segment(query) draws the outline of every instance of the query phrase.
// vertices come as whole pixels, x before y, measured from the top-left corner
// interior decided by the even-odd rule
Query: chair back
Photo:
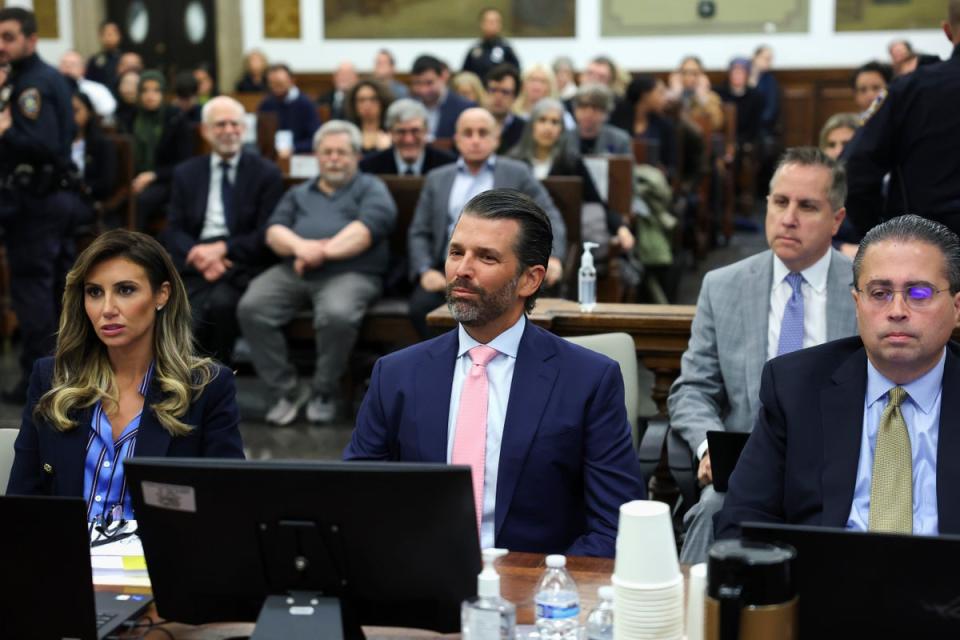
[[[14,459],[14,442],[19,432],[19,429],[7,428],[2,428],[0,431],[0,495],[4,495],[5,493],[10,473]]]

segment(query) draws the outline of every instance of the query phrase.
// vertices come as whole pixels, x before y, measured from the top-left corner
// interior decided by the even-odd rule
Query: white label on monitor
[[[289,168],[290,177],[295,178],[311,179],[319,175],[319,165],[316,156],[311,154],[294,154],[290,160],[290,170]]]
[[[194,488],[189,486],[143,481],[142,488],[145,504],[157,508],[192,513],[196,513],[196,500]]]

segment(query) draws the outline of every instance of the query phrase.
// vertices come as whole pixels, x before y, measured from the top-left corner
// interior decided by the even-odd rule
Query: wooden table
[[[599,333],[622,332],[630,334],[634,339],[638,360],[655,374],[653,398],[662,414],[666,414],[666,401],[670,386],[679,374],[681,357],[688,345],[695,306],[598,303],[592,312],[581,312],[577,302],[555,298],[543,298],[538,301],[529,319],[536,324],[560,336],[574,336]],[[456,325],[445,305],[431,312],[427,317],[428,325],[440,328],[450,328]]]
[[[497,561],[497,569],[501,576],[501,594],[507,599],[517,605],[517,625],[534,625],[535,619],[533,598],[536,585],[545,569],[544,555],[528,553],[511,553]],[[581,622],[585,622],[587,614],[598,604],[597,590],[601,586],[609,584],[613,568],[613,560],[604,558],[568,557],[567,567],[578,587],[581,600]],[[178,640],[208,640],[251,635],[254,625],[250,623],[222,623],[198,626],[186,625],[178,623],[161,624],[162,630],[153,630],[142,636],[142,628],[131,634],[129,638],[163,639],[168,640],[172,637]],[[372,627],[364,628],[369,640],[376,638],[420,638],[427,637],[460,638],[459,634],[442,634],[426,631]],[[152,604],[147,614],[152,620],[158,620],[155,608]],[[130,587],[127,591],[143,593],[148,590]],[[98,589],[109,589],[98,585]]]

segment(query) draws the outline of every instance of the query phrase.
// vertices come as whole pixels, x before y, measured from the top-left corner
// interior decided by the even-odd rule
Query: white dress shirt
[[[210,156],[211,173],[204,224],[200,236],[201,241],[213,238],[230,236],[230,234],[226,219],[221,196],[221,185],[223,170],[220,165],[223,160],[219,155],[213,152]],[[236,190],[236,177],[240,154],[238,153],[228,160],[230,180]]]
[[[407,169],[412,169],[414,176],[421,176],[423,173],[423,166],[425,158],[425,151],[422,151],[416,160],[412,163],[407,163],[402,157],[395,147],[393,152],[395,161],[397,167],[398,175],[406,175]]]
[[[494,188],[494,173],[496,162],[496,155],[491,155],[476,175],[471,173],[462,157],[456,161],[457,170],[454,182],[451,189],[448,205],[448,217],[447,240],[451,239],[453,230],[465,205],[475,196]]]
[[[480,548],[493,547],[495,542],[495,507],[500,450],[517,354],[526,323],[525,316],[521,315],[516,323],[486,345],[499,352],[486,365],[488,384],[487,428],[484,473],[484,491],[480,535]],[[472,338],[460,324],[458,329],[459,345],[452,384],[448,425],[447,463],[452,461],[457,418],[462,388],[472,364],[468,351],[472,348],[481,344]]]
[[[822,258],[801,273],[804,279],[802,285],[804,326],[803,349],[826,342],[827,336],[826,308],[827,300],[827,283],[831,254],[829,249]],[[773,258],[773,283],[770,298],[770,306],[768,318],[768,360],[777,355],[780,331],[786,305],[792,294],[792,289],[786,278],[790,271],[774,253]]]
[[[89,80],[85,78],[82,78],[77,81],[78,89],[88,97],[97,115],[103,118],[110,118],[114,115],[117,105],[116,99],[108,87],[98,82]]]

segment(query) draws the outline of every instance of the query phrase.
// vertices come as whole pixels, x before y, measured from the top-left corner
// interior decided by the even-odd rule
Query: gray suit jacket
[[[447,232],[449,221],[449,200],[458,169],[457,163],[435,168],[427,174],[408,233],[408,248],[411,279],[416,280],[425,269],[443,269],[448,243]],[[519,190],[532,198],[548,214],[553,230],[553,255],[562,261],[566,251],[566,233],[563,218],[544,187],[533,175],[527,164],[497,155],[494,171],[494,188],[509,188]]]
[[[632,141],[629,135],[621,129],[604,123],[597,137],[594,147],[593,153],[603,155],[626,155],[633,157]],[[580,136],[575,131],[576,135],[567,135],[568,150],[580,156]]]
[[[768,319],[773,272],[772,252],[768,250],[727,266],[707,273],[702,284],[688,348],[682,358],[680,375],[672,386],[668,402],[670,426],[680,434],[694,452],[705,439],[707,430],[751,431],[759,409],[759,391],[762,368],[768,357]],[[832,248],[827,281],[827,341],[857,335],[854,305],[850,292],[852,280],[852,262]]]

